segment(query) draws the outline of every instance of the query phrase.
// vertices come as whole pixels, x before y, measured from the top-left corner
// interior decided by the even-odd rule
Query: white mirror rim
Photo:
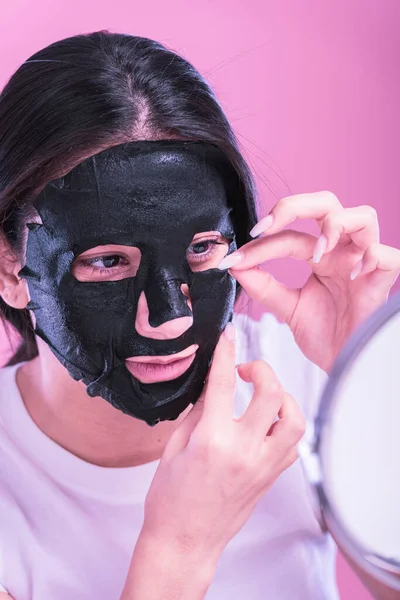
[[[396,589],[400,589],[400,473],[396,459],[400,456],[400,437],[397,432],[400,419],[400,375],[399,352],[393,352],[393,348],[400,348],[400,294],[395,296],[357,331],[338,358],[322,398],[319,413],[315,423],[315,438],[312,450],[314,458],[318,463],[319,478],[314,484],[321,506],[323,518],[338,541],[354,561],[382,581]],[[392,352],[385,356],[383,349],[390,347]],[[384,443],[369,443],[370,439],[379,440]],[[390,401],[390,414],[387,408]]]

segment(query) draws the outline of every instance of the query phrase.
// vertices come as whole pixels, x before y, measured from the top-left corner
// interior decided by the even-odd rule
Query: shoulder
[[[18,364],[16,365],[4,367],[0,369],[0,446],[4,451],[4,446],[10,437],[11,433],[18,424],[19,419],[18,414],[22,401],[16,380],[17,369],[22,365]]]
[[[304,369],[317,368],[303,354],[297,345],[295,341],[292,333],[288,326],[277,320],[275,316],[269,313],[265,313],[257,320],[245,314],[237,313],[234,317],[234,322],[237,332],[237,336],[238,352],[247,360],[256,360],[260,358],[269,362],[280,370],[289,369],[291,373]]]
[[[237,362],[247,362],[260,359],[266,361],[272,368],[287,392],[291,394],[301,406],[306,419],[314,419],[319,403],[320,397],[328,379],[327,375],[316,365],[307,359],[297,345],[290,328],[277,320],[275,316],[269,313],[264,313],[258,321],[247,315],[238,313],[234,317],[234,322],[237,332]]]
[[[275,356],[283,350],[302,355],[295,342],[289,327],[277,320],[273,314],[269,313],[262,314],[260,318],[256,319],[246,314],[240,313],[236,313],[233,320],[238,334],[238,345],[246,352],[262,354],[265,355],[271,354],[271,348]]]
[[[17,364],[10,366],[4,366],[0,368],[0,381],[4,381],[11,378],[12,379],[18,369],[23,363],[19,363],[21,364]]]
[[[11,366],[7,366],[0,369],[0,400],[2,401],[6,399],[10,394],[18,393],[18,388],[16,382],[16,375],[18,368],[22,365],[18,364]]]

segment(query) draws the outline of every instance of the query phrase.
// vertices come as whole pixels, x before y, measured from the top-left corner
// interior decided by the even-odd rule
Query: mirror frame
[[[400,563],[369,553],[348,534],[333,509],[324,489],[324,471],[321,456],[321,449],[324,433],[329,425],[330,417],[334,407],[337,388],[360,354],[371,340],[396,314],[400,313],[400,292],[390,298],[387,303],[378,309],[353,333],[339,354],[335,362],[321,398],[317,415],[311,426],[311,443],[306,441],[299,447],[301,461],[312,490],[315,511],[320,524],[324,531],[330,531],[337,542],[354,562],[362,569],[378,580],[395,590],[400,590]]]

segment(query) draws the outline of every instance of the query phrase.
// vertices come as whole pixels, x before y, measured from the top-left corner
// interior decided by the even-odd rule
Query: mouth
[[[142,383],[146,384],[171,381],[177,378],[187,371],[193,362],[199,345],[194,344],[180,352],[172,355],[150,356],[143,356],[131,357],[125,360],[126,367],[135,378]]]

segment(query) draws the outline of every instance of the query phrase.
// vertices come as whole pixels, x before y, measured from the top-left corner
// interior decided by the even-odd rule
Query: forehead
[[[44,225],[54,235],[61,232],[69,244],[87,245],[105,243],[133,244],[143,242],[153,236],[159,239],[174,236],[189,238],[200,231],[218,230],[226,234],[232,229],[229,217],[229,188],[232,184],[232,174],[222,153],[212,146],[200,143],[164,142],[137,142],[114,147],[85,160],[64,177],[49,183],[34,203]]]

